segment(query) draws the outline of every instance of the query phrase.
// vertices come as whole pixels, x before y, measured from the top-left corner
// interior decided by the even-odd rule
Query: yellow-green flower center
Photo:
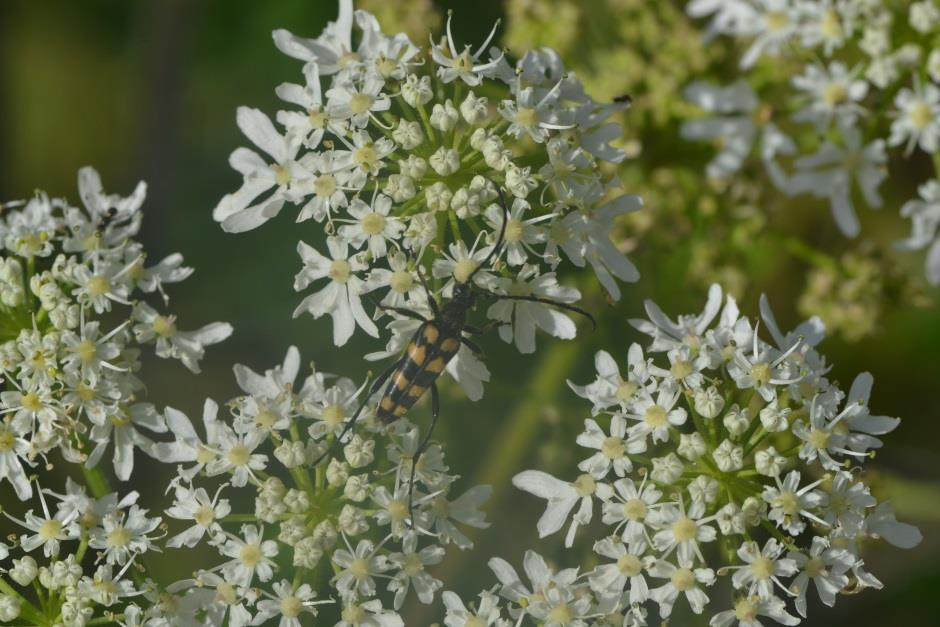
[[[107,294],[110,288],[110,282],[108,278],[100,275],[97,275],[90,278],[87,284],[87,289],[90,295],[94,297],[99,297]]]
[[[916,129],[921,130],[925,129],[933,120],[933,113],[930,107],[926,102],[919,100],[912,105],[909,111],[908,116],[911,123]]]
[[[281,186],[285,186],[289,184],[292,178],[290,171],[288,168],[278,164],[272,164],[270,169],[274,172],[277,185]]]
[[[329,275],[332,280],[338,283],[345,284],[351,276],[352,272],[351,264],[346,260],[342,259],[332,260],[329,272]]]
[[[239,551],[239,559],[242,564],[250,568],[254,568],[262,559],[262,555],[259,544],[244,544]]]
[[[37,532],[37,534],[42,540],[47,541],[58,539],[60,539],[62,527],[62,523],[56,519],[50,519],[44,521],[40,526]]]
[[[647,505],[641,498],[636,498],[626,501],[623,505],[623,513],[625,518],[632,521],[641,521],[646,518],[648,511]]]
[[[638,556],[631,554],[626,554],[618,558],[617,563],[617,567],[622,574],[627,577],[631,577],[639,575],[643,569],[643,565],[641,560]]]
[[[572,484],[579,496],[583,497],[591,495],[594,493],[596,486],[595,480],[589,474],[581,474]]]
[[[828,445],[831,434],[827,431],[819,429],[813,429],[808,436],[809,443],[816,449],[825,449]]]
[[[758,362],[751,367],[750,374],[756,386],[760,387],[768,384],[770,380],[771,372],[769,364],[762,362]]]
[[[625,448],[625,443],[623,439],[618,437],[610,436],[603,441],[600,450],[608,459],[619,459],[624,456]]]
[[[227,454],[228,461],[234,466],[244,466],[249,462],[250,456],[249,450],[243,445],[234,445]]]
[[[354,114],[360,114],[369,111],[373,103],[373,98],[367,94],[358,93],[351,96],[349,102],[349,109]]]
[[[107,540],[107,545],[114,547],[125,547],[131,542],[131,533],[122,526],[118,526],[108,533]]]
[[[295,618],[300,615],[303,605],[301,601],[298,597],[291,595],[280,600],[279,608],[282,616],[286,618]]]
[[[153,332],[162,337],[172,337],[176,332],[175,320],[171,317],[162,316],[158,316],[153,320],[152,325]]]
[[[692,589],[695,585],[696,582],[694,573],[689,568],[678,568],[671,575],[670,580],[673,586],[680,591],[686,591]]]
[[[315,177],[313,186],[315,194],[320,197],[331,197],[336,191],[338,186],[335,176],[331,174],[323,174]]]
[[[384,216],[375,212],[370,212],[363,217],[361,221],[361,227],[365,233],[372,236],[380,234],[384,231],[386,220]]]
[[[675,539],[679,542],[683,542],[695,539],[697,528],[695,521],[687,517],[683,517],[676,521],[672,526],[672,532]]]
[[[668,425],[667,417],[667,413],[665,409],[657,404],[653,404],[646,409],[644,416],[644,421],[648,427],[655,429],[664,427]]]
[[[196,511],[193,518],[197,524],[205,528],[209,527],[215,518],[215,514],[213,508],[207,505],[201,505]]]
[[[402,270],[394,271],[390,278],[390,286],[392,290],[402,294],[407,292],[412,288],[414,281],[413,277],[409,272]]]
[[[833,107],[845,101],[847,97],[847,91],[845,85],[839,82],[830,82],[824,87],[822,94],[822,99],[828,106]]]
[[[97,348],[96,343],[88,339],[84,339],[76,346],[75,351],[80,360],[87,363],[93,361],[97,354]]]
[[[456,281],[460,283],[466,283],[470,278],[470,277],[477,267],[477,263],[473,260],[468,258],[458,261],[455,265],[453,271],[453,275]]]

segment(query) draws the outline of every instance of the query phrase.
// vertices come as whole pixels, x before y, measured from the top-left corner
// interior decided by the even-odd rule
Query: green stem
[[[0,591],[11,597],[21,601],[20,610],[21,616],[33,621],[33,624],[40,625],[47,625],[48,621],[42,612],[37,609],[31,602],[21,595],[18,591],[8,584],[4,577],[0,577]]]
[[[810,246],[800,239],[793,237],[788,237],[780,236],[775,238],[778,243],[789,253],[793,256],[813,266],[826,269],[834,269],[838,268],[838,263],[836,259],[829,255]]]
[[[424,105],[419,105],[418,109],[425,132],[431,145],[439,144],[440,140],[435,130],[430,123],[429,117]]]
[[[97,498],[101,498],[112,492],[108,479],[97,465],[91,469],[82,465],[82,472],[86,482],[93,495]]]

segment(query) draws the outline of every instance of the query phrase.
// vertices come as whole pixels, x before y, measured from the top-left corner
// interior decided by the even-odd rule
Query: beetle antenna
[[[509,212],[504,195],[500,187],[494,184],[496,188],[500,198],[501,207],[503,212],[503,220],[496,243],[493,248],[481,264],[474,269],[467,278],[466,283],[470,284],[475,274],[484,267],[488,267],[491,263],[500,253],[505,240],[505,234],[509,218]]]
[[[572,312],[580,315],[588,319],[592,325],[592,330],[597,330],[597,322],[593,315],[584,309],[576,306],[536,296],[518,295],[504,295],[486,291],[484,293],[497,299],[508,300],[513,300],[542,303],[556,308]]]

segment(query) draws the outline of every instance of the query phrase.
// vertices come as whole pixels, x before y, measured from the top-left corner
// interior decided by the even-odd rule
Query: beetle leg
[[[462,343],[470,349],[475,355],[480,356],[484,356],[483,350],[474,342],[468,338],[462,336],[460,339]]]
[[[413,506],[413,497],[415,482],[416,469],[421,457],[428,447],[440,413],[440,404],[439,395],[436,383],[431,383],[431,406],[432,420],[427,433],[413,456],[409,482],[408,503],[410,526],[413,530],[415,526]]]
[[[312,462],[312,466],[316,466],[325,458],[334,454],[338,446],[342,443],[343,439],[356,423],[361,413],[372,397],[388,379],[391,375],[401,364],[401,358],[388,368],[372,382],[368,390],[365,397],[351,418],[347,421],[338,437],[336,437],[328,449]]]

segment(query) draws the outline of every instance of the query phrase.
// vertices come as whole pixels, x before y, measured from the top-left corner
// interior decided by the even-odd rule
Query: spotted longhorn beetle
[[[440,404],[436,381],[463,344],[477,355],[483,354],[481,349],[463,333],[482,334],[486,329],[467,324],[468,313],[474,309],[480,295],[506,300],[517,300],[543,303],[585,316],[596,328],[596,321],[590,313],[576,306],[532,295],[506,295],[494,293],[474,284],[472,279],[478,271],[488,266],[501,254],[505,241],[505,233],[509,218],[508,208],[501,190],[497,187],[500,197],[503,220],[496,243],[485,259],[469,275],[464,282],[455,282],[451,299],[441,305],[437,303],[420,272],[419,276],[426,292],[433,316],[430,320],[415,310],[376,304],[381,309],[422,322],[411,338],[403,354],[386,370],[373,381],[364,399],[331,446],[314,461],[314,466],[331,454],[353,427],[374,394],[387,382],[385,390],[376,408],[376,416],[384,424],[388,425],[403,417],[430,388],[432,421],[427,433],[416,450],[412,462],[409,483],[409,515],[414,523],[412,498],[417,464],[430,442],[439,414]]]

